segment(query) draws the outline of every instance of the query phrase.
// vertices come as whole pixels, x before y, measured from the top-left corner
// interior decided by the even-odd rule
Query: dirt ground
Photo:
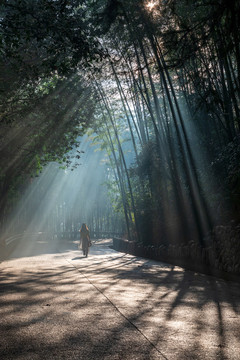
[[[0,263],[0,359],[87,359],[131,360],[166,359],[199,359],[210,360],[223,359],[240,360],[240,284],[232,282],[228,282],[212,277],[188,271],[178,267],[117,252],[110,248],[111,240],[98,240],[91,248],[88,258],[83,257],[77,247],[78,243],[27,237],[19,245],[7,260]]]

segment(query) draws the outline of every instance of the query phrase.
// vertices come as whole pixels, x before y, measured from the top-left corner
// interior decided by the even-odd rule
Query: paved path
[[[83,258],[75,243],[60,243],[36,238],[24,240],[7,261],[0,263],[0,359],[34,359],[65,359],[106,360],[191,359],[215,360],[220,359],[240,360],[240,284],[227,282],[185,270],[181,268],[116,252],[110,249],[108,241],[100,241],[92,247],[88,258]]]

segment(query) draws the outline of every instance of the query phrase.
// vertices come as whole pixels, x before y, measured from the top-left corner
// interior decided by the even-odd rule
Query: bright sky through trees
[[[156,1],[148,1],[146,5],[146,6],[149,10],[150,11],[153,9],[156,4]]]

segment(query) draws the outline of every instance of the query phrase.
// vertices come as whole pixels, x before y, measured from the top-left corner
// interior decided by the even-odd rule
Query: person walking
[[[87,258],[88,255],[90,243],[90,232],[86,224],[84,223],[83,223],[80,230],[80,244],[82,244],[83,256],[84,254]]]

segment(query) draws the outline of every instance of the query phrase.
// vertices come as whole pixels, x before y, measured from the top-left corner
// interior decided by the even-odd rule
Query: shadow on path
[[[138,360],[159,359],[206,359],[211,360],[222,359],[237,360],[240,352],[240,290],[238,284],[228,282],[182,269],[175,266],[115,252],[99,241],[92,247],[88,258],[82,257],[75,242],[61,242],[44,239],[24,239],[10,256],[9,260],[0,264],[0,359],[7,359],[114,359]]]

